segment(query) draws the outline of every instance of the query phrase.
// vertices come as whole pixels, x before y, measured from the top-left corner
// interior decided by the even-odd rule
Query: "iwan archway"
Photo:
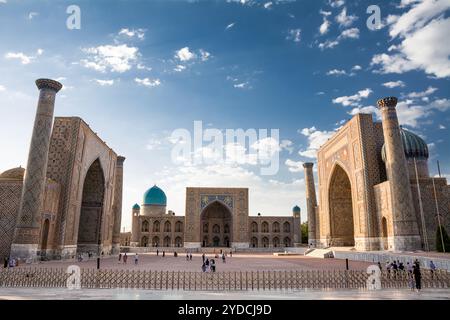
[[[93,162],[88,171],[84,180],[78,232],[77,249],[78,252],[90,252],[94,254],[101,254],[101,230],[105,190],[105,180],[102,168],[99,159],[98,159]]]
[[[353,215],[352,191],[350,179],[345,171],[340,165],[336,165],[332,173],[328,190],[329,194],[330,229],[330,246],[355,246],[355,231]]]
[[[200,216],[201,225],[200,230],[200,239],[202,240],[201,247],[230,247],[232,240],[232,214],[228,208],[228,207],[219,201],[214,201],[204,208]]]

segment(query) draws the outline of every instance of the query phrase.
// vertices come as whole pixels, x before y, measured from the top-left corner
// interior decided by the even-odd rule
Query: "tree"
[[[308,242],[308,222],[306,221],[301,224],[301,242],[307,244]]]
[[[450,252],[450,239],[445,229],[441,225],[441,229],[440,231],[439,227],[437,228],[436,237],[436,248],[438,252],[444,252],[443,243],[444,243],[445,248],[445,252]],[[442,239],[441,236],[441,231],[442,229]]]

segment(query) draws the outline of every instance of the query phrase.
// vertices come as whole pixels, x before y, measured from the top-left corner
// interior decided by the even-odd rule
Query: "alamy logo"
[[[279,154],[280,150],[279,133],[279,129],[270,129],[270,136],[268,129],[228,129],[222,130],[213,128],[203,129],[203,125],[202,121],[194,121],[194,131],[192,135],[190,131],[186,129],[177,129],[172,132],[170,139],[174,145],[171,155],[173,164],[189,164],[193,165],[204,164],[221,164],[219,163],[244,165],[244,164],[260,166],[260,175],[276,175],[279,169]]]

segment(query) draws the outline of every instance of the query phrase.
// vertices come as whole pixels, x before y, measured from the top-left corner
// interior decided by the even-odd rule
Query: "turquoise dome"
[[[419,160],[424,160],[428,159],[429,155],[428,147],[426,143],[422,138],[415,134],[401,127],[400,128],[400,132],[402,140],[406,158],[415,158]],[[385,146],[384,144],[381,151],[382,159],[385,163],[386,156],[385,151]]]
[[[296,206],[293,207],[293,212],[300,212],[301,211],[300,207],[296,205]]]
[[[155,205],[166,206],[167,200],[167,198],[165,194],[160,188],[155,185],[151,188],[145,192],[144,196],[143,205]]]
[[[132,209],[136,209],[136,210],[140,209],[140,206],[138,204],[134,204],[132,208]]]

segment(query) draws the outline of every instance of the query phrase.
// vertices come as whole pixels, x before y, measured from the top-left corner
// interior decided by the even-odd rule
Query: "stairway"
[[[306,253],[305,251],[305,256],[316,258],[334,258],[333,251],[329,249],[309,249]]]

